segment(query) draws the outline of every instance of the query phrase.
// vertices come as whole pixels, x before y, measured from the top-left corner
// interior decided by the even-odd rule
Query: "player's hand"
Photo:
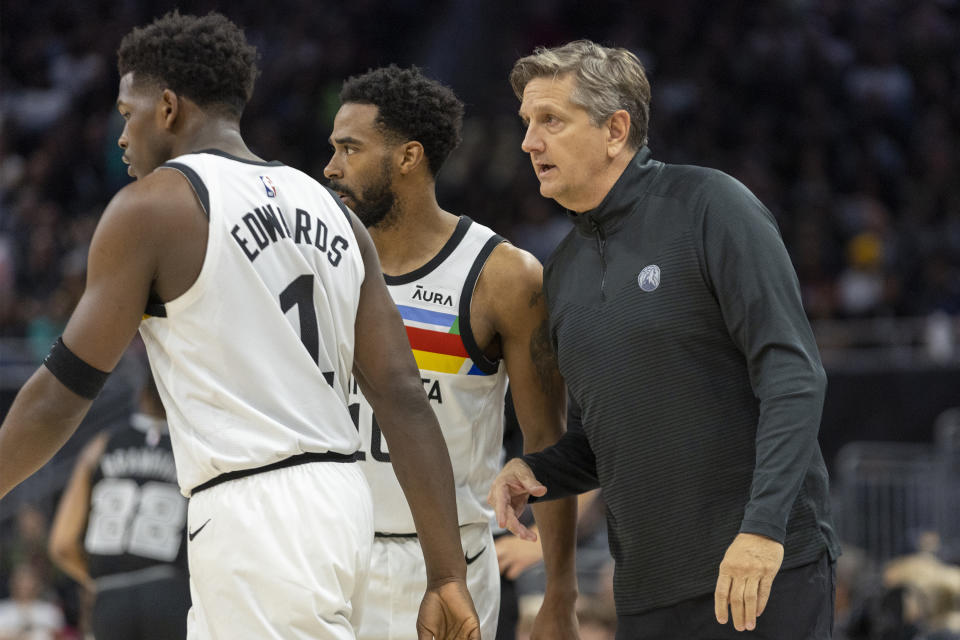
[[[720,565],[718,579],[715,591],[715,614],[719,624],[726,624],[728,608],[732,615],[734,627],[738,631],[755,629],[756,619],[764,610],[767,604],[774,579],[781,565],[784,554],[783,545],[767,537],[740,532],[728,548]]]
[[[472,600],[463,580],[457,579],[432,588],[428,587],[420,608],[417,623],[418,640],[480,640],[480,623]]]
[[[532,542],[537,540],[537,534],[521,524],[518,518],[525,508],[530,496],[542,497],[546,492],[546,487],[539,483],[528,465],[518,458],[514,458],[507,463],[495,479],[488,494],[487,501],[494,509],[499,526],[506,528],[519,538]]]
[[[566,598],[556,598],[547,593],[531,629],[530,640],[579,640],[579,629],[576,611],[576,595],[572,599]]]
[[[532,566],[543,560],[542,546],[537,542],[530,542],[511,535],[504,535],[497,538],[495,543],[500,573],[509,580],[514,580]]]

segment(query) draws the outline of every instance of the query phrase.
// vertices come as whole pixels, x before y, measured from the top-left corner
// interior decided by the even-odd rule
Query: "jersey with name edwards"
[[[159,170],[177,170],[189,180],[210,223],[204,266],[194,284],[175,300],[149,305],[141,328],[159,391],[167,410],[181,489],[187,496],[195,486],[226,472],[260,467],[305,452],[354,453],[361,443],[347,411],[348,384],[353,364],[354,329],[364,267],[347,211],[333,194],[304,173],[279,163],[242,160],[216,150],[176,157]]]

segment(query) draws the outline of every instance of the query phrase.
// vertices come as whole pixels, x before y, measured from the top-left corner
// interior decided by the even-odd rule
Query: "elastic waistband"
[[[184,572],[172,565],[158,565],[148,568],[123,573],[106,575],[95,578],[96,587],[98,592],[122,588],[127,588],[156,581],[185,576]]]
[[[195,487],[191,492],[191,496],[224,482],[279,469],[315,462],[329,462],[348,463],[357,461],[359,457],[357,452],[350,454],[345,454],[333,452],[327,452],[321,453],[309,452],[292,456],[272,464],[254,468],[228,472],[215,477]]]
[[[403,533],[383,532],[375,531],[375,538],[418,538],[418,534],[416,532],[410,533]],[[462,530],[472,526],[478,525],[487,526],[485,523],[466,523],[458,526]]]
[[[419,534],[415,533],[395,533],[379,532],[375,532],[375,538],[417,538]]]

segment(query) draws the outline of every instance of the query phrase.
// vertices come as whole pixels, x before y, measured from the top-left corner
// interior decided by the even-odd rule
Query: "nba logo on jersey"
[[[259,176],[265,188],[267,196],[272,198],[277,196],[277,190],[271,179],[268,176],[264,175],[263,176]]]

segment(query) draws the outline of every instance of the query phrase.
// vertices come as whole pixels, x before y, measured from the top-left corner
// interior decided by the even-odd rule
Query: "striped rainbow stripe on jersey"
[[[443,373],[482,376],[489,375],[478,368],[470,357],[460,335],[459,316],[400,304],[396,305],[403,319],[410,344],[419,369]]]

